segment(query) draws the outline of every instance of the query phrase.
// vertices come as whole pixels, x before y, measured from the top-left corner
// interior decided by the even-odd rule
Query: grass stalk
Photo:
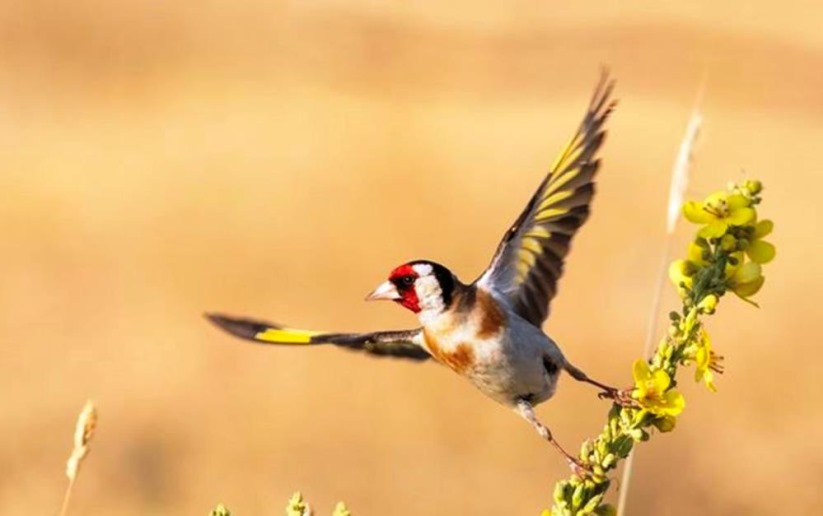
[[[66,474],[68,478],[68,485],[64,495],[63,501],[59,515],[62,516],[67,516],[73,489],[80,471],[80,467],[89,450],[89,444],[92,438],[97,422],[97,409],[91,401],[87,401],[79,415],[75,429],[73,449],[66,466]]]
[[[663,248],[662,257],[649,315],[644,344],[643,355],[646,359],[651,356],[656,336],[662,295],[666,280],[668,263],[677,222],[688,184],[690,166],[693,155],[693,150],[702,122],[702,117],[699,111],[695,108],[690,118],[673,167],[667,210],[667,232]],[[632,474],[635,453],[633,450],[625,462],[620,485],[620,492],[617,511],[618,515],[625,514]],[[698,96],[698,104],[703,92],[701,86],[701,92]]]

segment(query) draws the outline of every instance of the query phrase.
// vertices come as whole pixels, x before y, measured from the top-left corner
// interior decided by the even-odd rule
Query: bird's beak
[[[365,298],[366,301],[383,300],[396,300],[401,299],[401,297],[392,281],[386,281],[379,286]]]

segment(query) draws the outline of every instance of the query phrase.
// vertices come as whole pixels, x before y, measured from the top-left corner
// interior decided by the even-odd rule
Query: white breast
[[[520,398],[527,398],[534,404],[547,400],[554,394],[558,371],[548,375],[544,362],[546,355],[559,365],[564,361],[558,348],[543,332],[514,313],[506,304],[501,304],[505,314],[505,323],[498,333],[490,335],[481,331],[484,322],[464,316],[461,321],[453,314],[448,312],[424,325],[425,346],[434,358],[466,377],[480,390],[497,401],[506,405],[513,405]]]

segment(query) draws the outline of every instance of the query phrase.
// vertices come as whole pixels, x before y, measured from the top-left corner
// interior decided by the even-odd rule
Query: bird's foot
[[[599,399],[610,399],[620,406],[625,407],[636,407],[637,403],[632,396],[633,388],[624,389],[608,388],[598,394]]]

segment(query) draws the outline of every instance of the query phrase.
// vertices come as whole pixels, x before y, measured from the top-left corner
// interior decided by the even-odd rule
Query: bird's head
[[[367,301],[378,300],[391,300],[396,302],[422,317],[439,315],[451,304],[452,296],[457,281],[453,274],[448,269],[441,265],[430,261],[416,260],[402,265],[394,269],[387,280],[375,289],[366,299]]]

